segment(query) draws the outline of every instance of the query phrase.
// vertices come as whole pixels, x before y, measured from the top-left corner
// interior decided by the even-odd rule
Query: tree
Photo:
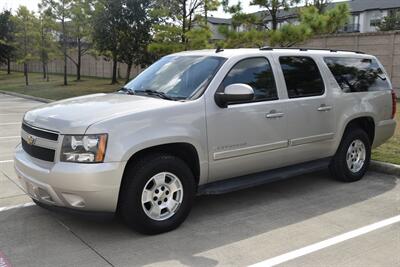
[[[122,47],[121,42],[121,35],[126,29],[126,24],[121,18],[121,11],[126,0],[99,0],[95,6],[95,11],[93,15],[93,39],[96,48],[104,57],[111,59],[113,63],[111,84],[117,84],[117,67],[118,59]]]
[[[42,64],[43,79],[47,79],[49,82],[48,65],[49,61],[54,58],[57,53],[56,41],[54,37],[54,32],[57,27],[56,22],[50,10],[48,9],[44,9],[42,5],[39,4],[39,23],[40,31],[39,35],[40,39],[38,43],[39,47],[40,60]]]
[[[394,12],[388,16],[384,17],[384,18],[378,26],[379,31],[387,31],[400,30],[400,12]]]
[[[277,46],[289,47],[305,41],[313,36],[317,34],[329,34],[335,32],[347,23],[350,14],[349,11],[349,7],[347,3],[337,4],[335,7],[325,11],[324,13],[320,14],[317,8],[313,6],[308,6],[300,9],[300,24],[296,25],[292,24],[285,24],[277,30],[269,32],[269,41],[271,46]]]
[[[150,59],[147,48],[151,40],[150,30],[154,20],[150,17],[149,12],[152,7],[152,3],[147,0],[126,0],[120,14],[123,28],[119,37],[121,46],[118,57],[120,61],[126,63],[127,65],[126,81],[128,82],[130,78],[130,74],[133,64],[144,66],[149,63]]]
[[[20,6],[17,11],[15,18],[16,29],[15,38],[17,44],[18,42],[17,55],[17,62],[23,63],[24,67],[24,73],[26,86],[30,85],[29,84],[28,71],[28,63],[36,58],[36,52],[38,36],[37,31],[38,27],[38,23],[37,19],[34,15],[34,13],[29,11],[25,6]]]
[[[310,5],[316,7],[318,11],[319,14],[324,13],[324,12],[330,1],[331,0],[311,0],[309,4],[309,1],[307,0],[305,2],[305,6],[309,6]]]
[[[261,27],[263,27],[263,18],[258,17],[253,14],[247,14],[243,12],[240,0],[236,5],[229,5],[229,0],[223,0],[222,3],[223,8],[226,13],[230,13],[232,16],[232,27],[226,26],[219,26],[219,32],[225,37],[225,41],[219,41],[218,46],[229,48],[254,47],[261,47],[265,44],[267,37],[267,30],[260,30]]]
[[[13,46],[14,40],[15,24],[12,18],[11,12],[8,10],[4,10],[0,15],[0,64],[5,63],[7,64],[7,72],[9,75],[11,71],[10,66],[11,59],[14,55],[15,51],[15,47]]]
[[[67,54],[67,56],[73,63],[76,67],[76,77],[77,81],[81,81],[81,73],[82,57],[90,52],[91,44],[89,39],[91,31],[90,24],[91,17],[90,6],[91,0],[73,0],[72,5],[70,9],[70,16],[71,20],[68,24],[69,35],[74,47],[73,50],[76,51],[76,58],[73,57]]]
[[[68,42],[66,24],[70,16],[70,11],[72,4],[72,0],[42,0],[42,6],[49,9],[53,15],[61,24],[61,42],[62,50],[64,65],[64,85],[68,85],[67,76],[67,52]]]
[[[157,3],[152,12],[152,16],[158,19],[153,29],[154,35],[154,39],[148,49],[159,56],[183,50],[198,48],[205,48],[209,47],[209,42],[212,35],[207,22],[209,11],[217,10],[220,1],[214,0],[158,0]]]
[[[278,12],[281,10],[287,10],[292,6],[300,2],[300,0],[252,0],[251,5],[256,5],[260,7],[261,8],[265,8],[268,12],[271,17],[272,25],[272,30],[277,30],[278,26]]]

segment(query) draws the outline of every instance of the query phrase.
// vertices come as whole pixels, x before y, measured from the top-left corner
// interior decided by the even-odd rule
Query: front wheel
[[[369,138],[365,131],[361,129],[357,128],[351,128],[346,131],[339,147],[330,165],[330,169],[334,176],[339,180],[346,182],[353,182],[362,179],[366,172],[368,168],[370,162],[371,152],[371,146]]]
[[[195,194],[195,179],[190,169],[184,161],[174,156],[166,154],[155,154],[144,158],[134,165],[129,166],[124,176],[124,181],[120,197],[119,210],[125,222],[130,226],[139,232],[147,234],[156,234],[169,231],[178,227],[185,219],[189,214]]]

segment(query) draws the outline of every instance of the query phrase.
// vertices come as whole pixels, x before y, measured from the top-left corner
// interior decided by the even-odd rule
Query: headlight
[[[107,134],[100,134],[96,135],[65,135],[63,139],[62,147],[61,152],[61,156],[60,160],[64,162],[71,162],[92,163],[96,163],[103,162],[105,155],[106,146],[107,142]]]

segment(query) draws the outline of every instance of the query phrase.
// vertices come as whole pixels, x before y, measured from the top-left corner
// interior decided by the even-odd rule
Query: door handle
[[[328,111],[332,109],[332,106],[328,106],[324,104],[323,104],[316,110],[321,111]]]
[[[284,113],[280,112],[278,112],[275,110],[271,110],[270,112],[266,114],[266,118],[272,119],[273,118],[279,118],[284,116]]]

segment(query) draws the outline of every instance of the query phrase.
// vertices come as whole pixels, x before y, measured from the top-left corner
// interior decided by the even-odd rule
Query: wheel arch
[[[360,128],[366,132],[368,136],[370,141],[370,145],[372,146],[375,136],[375,121],[373,117],[369,115],[364,115],[366,116],[355,117],[348,120],[344,128],[343,129],[340,140],[342,140],[347,131],[354,127]]]

